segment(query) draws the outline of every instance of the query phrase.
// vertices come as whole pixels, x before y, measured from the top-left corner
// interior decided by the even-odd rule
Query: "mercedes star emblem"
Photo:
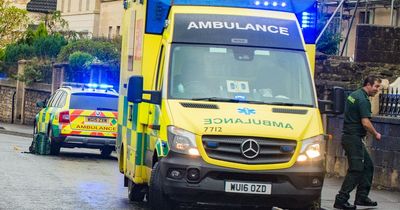
[[[260,151],[260,146],[256,140],[250,139],[248,139],[242,143],[241,146],[241,151],[244,157],[249,158],[247,159],[252,159],[258,156],[258,155]]]

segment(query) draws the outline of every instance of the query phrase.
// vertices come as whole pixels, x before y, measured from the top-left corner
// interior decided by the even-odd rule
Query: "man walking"
[[[364,144],[363,140],[368,132],[377,140],[381,140],[381,134],[377,132],[370,121],[371,115],[371,104],[368,97],[376,95],[382,81],[378,78],[373,76],[369,76],[364,80],[363,87],[353,92],[347,97],[345,108],[342,141],[342,145],[347,157],[349,167],[346,176],[339,192],[336,196],[334,207],[340,209],[356,209],[356,205],[365,206],[377,206],[377,202],[372,201],[368,196],[372,183],[374,168],[373,164]],[[357,187],[355,202],[353,205],[348,202],[350,196],[350,192]]]

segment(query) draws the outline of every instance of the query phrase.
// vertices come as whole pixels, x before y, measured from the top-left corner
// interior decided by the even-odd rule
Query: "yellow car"
[[[115,148],[117,132],[117,125],[118,93],[108,85],[69,83],[64,83],[48,100],[37,102],[37,106],[44,108],[36,115],[34,126],[34,137],[41,135],[50,142],[50,155],[58,155],[61,147],[70,148],[89,148],[100,149],[102,156],[109,156]]]

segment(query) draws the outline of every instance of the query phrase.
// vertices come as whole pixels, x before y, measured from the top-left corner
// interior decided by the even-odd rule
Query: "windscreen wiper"
[[[247,102],[242,100],[229,98],[217,97],[205,97],[203,98],[193,98],[190,100],[199,101],[209,101],[226,102],[233,102],[237,103],[242,102]]]
[[[266,104],[278,106],[294,106],[309,107],[314,107],[314,105],[306,104],[299,104],[293,103],[277,102],[269,102],[271,103],[266,103]]]

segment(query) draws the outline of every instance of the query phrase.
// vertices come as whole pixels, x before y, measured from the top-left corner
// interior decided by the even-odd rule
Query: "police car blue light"
[[[92,83],[87,84],[85,85],[90,88],[95,88],[93,89],[98,88],[98,84]]]

